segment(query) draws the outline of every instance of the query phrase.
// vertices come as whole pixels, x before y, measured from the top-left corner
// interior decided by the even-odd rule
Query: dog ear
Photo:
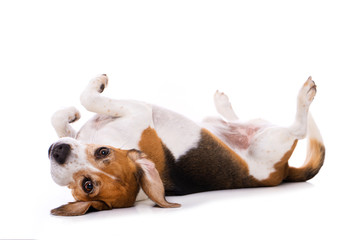
[[[149,160],[145,159],[140,159],[135,162],[140,166],[139,175],[139,182],[141,187],[147,196],[159,206],[165,208],[176,208],[182,205],[175,203],[169,203],[165,198],[165,192],[163,183],[157,170],[154,163]]]
[[[61,206],[52,210],[51,209],[51,214],[59,216],[74,216],[83,215],[86,213],[90,210],[99,210],[97,211],[104,210],[108,210],[112,208],[108,206],[108,205],[101,201],[91,201],[85,202],[80,201],[76,202],[71,202],[67,204]]]
[[[157,170],[154,163],[146,158],[145,154],[135,150],[131,150],[128,155],[136,164],[138,168],[138,180],[141,187],[147,196],[159,206],[165,208],[176,208],[182,205],[175,203],[169,203],[165,198],[165,192],[163,183]]]

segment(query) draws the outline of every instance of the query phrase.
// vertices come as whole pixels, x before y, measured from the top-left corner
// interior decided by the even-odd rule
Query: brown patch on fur
[[[158,171],[162,179],[164,179],[165,159],[165,155],[162,142],[161,140],[154,129],[149,127],[149,128],[145,129],[142,134],[141,139],[139,142],[139,146],[141,151],[145,153],[148,159],[155,163],[156,168]]]
[[[167,163],[169,176],[173,185],[166,185],[166,195],[184,195],[199,192],[224,189],[230,189],[260,186],[260,182],[253,177],[249,175],[249,171],[247,163],[227,145],[206,129],[202,129],[200,141],[198,142],[197,147],[189,150],[186,154],[175,160],[175,159],[168,156],[168,160]]]
[[[306,160],[304,165],[300,168],[290,167],[289,168],[288,176],[286,177],[285,181],[296,182],[305,181],[309,180],[315,176],[318,173],[324,162],[325,156],[325,148],[323,144],[317,140],[315,139],[309,139],[309,147]]]
[[[265,180],[261,181],[262,184],[264,184],[264,186],[274,186],[278,185],[286,178],[288,174],[288,170],[289,166],[288,165],[288,161],[292,154],[297,144],[298,140],[295,140],[290,150],[284,154],[284,155],[279,162],[277,162],[274,166],[275,172],[271,173],[269,177]]]
[[[103,146],[89,144],[86,153],[87,159],[94,167],[100,170],[99,172],[88,169],[76,172],[73,176],[74,182],[69,185],[69,188],[72,189],[72,194],[76,201],[83,202],[99,201],[105,203],[110,208],[130,207],[134,204],[137,194],[140,188],[137,177],[137,168],[135,163],[127,156],[129,151],[117,149],[109,147],[110,151],[109,155],[102,159],[98,159],[94,156],[96,149]],[[82,185],[85,178],[87,178],[91,180],[94,187],[93,191],[89,193],[85,193]],[[86,210],[86,204],[80,205],[73,205],[72,209],[76,206],[80,206]],[[61,209],[64,210],[68,209],[68,206]]]
[[[80,171],[74,174],[75,182],[69,185],[72,190],[72,195],[77,201],[81,201],[85,202],[90,201],[100,201],[105,203],[110,208],[130,207],[134,204],[139,188],[135,174],[129,172],[128,176],[122,176],[122,180],[118,179],[114,179],[104,173],[88,171]],[[92,179],[91,180],[95,189],[90,193],[85,193],[83,190],[82,185],[84,178]]]

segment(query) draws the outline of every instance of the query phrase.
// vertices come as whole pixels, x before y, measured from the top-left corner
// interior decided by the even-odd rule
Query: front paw
[[[72,123],[80,119],[80,112],[74,107],[70,107],[62,109],[54,113],[51,119],[52,126],[53,126],[57,134],[60,138],[65,137],[69,137],[74,138],[76,135],[76,131],[71,127],[70,127],[69,123]]]
[[[90,81],[89,85],[91,88],[91,89],[96,91],[100,93],[102,93],[107,86],[108,84],[108,78],[106,74],[101,74],[103,75],[100,75]]]
[[[81,116],[79,111],[74,107],[71,107],[67,109],[68,115],[68,123],[72,123],[75,122],[80,119]]]
[[[58,126],[62,127],[64,123],[72,123],[80,119],[80,112],[74,107],[68,107],[59,110],[53,114],[52,119],[52,123],[54,126]]]

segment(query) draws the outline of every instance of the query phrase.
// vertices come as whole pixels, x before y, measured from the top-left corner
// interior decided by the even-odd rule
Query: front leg
[[[77,133],[70,125],[70,123],[72,123],[80,119],[80,114],[78,110],[74,107],[68,107],[70,108],[61,109],[54,113],[51,119],[51,122],[57,134],[60,138],[65,137],[70,137],[75,138]]]
[[[80,100],[83,106],[89,111],[100,114],[104,114],[113,117],[123,117],[130,114],[142,113],[146,112],[151,114],[151,108],[145,104],[139,102],[126,100],[121,100],[111,99],[100,95],[108,85],[108,78],[106,74],[103,74],[91,80],[81,95]]]

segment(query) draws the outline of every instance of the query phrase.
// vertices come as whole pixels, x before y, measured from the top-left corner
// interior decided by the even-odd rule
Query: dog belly
[[[228,123],[227,128],[225,131],[220,131],[220,137],[223,138],[226,143],[232,148],[236,149],[245,150],[249,148],[251,141],[253,137],[257,132],[260,128],[255,126],[250,125],[248,126],[242,125],[240,124]]]
[[[233,150],[237,152],[237,153],[241,153],[245,154],[251,145],[254,136],[270,124],[262,120],[256,120],[252,122],[246,123],[226,122],[219,118],[208,118],[203,123],[204,127],[208,129],[226,144]]]

